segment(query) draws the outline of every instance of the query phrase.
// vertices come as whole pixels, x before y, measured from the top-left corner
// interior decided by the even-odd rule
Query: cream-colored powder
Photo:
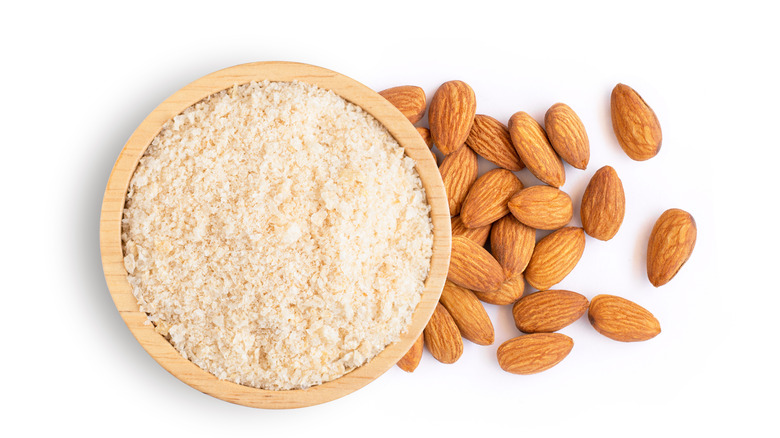
[[[130,184],[124,216],[122,237],[128,278],[140,306],[160,333],[186,358],[221,379],[264,389],[304,388],[332,380],[367,362],[400,336],[410,322],[429,271],[433,237],[428,203],[413,161],[379,123],[365,111],[329,91],[299,82],[248,83],[214,95],[185,110],[165,126],[142,158]]]

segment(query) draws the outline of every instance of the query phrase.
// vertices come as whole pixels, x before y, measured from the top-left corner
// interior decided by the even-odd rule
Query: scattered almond
[[[660,151],[662,140],[662,134],[660,124],[654,112],[634,89],[623,84],[617,84],[613,90],[611,96],[611,113],[613,129],[619,143],[627,155],[634,160],[643,161],[653,157]]]
[[[478,160],[477,155],[467,146],[465,146],[445,157],[439,168],[446,192],[451,216],[459,215],[462,204],[474,182],[478,179]]]
[[[466,144],[470,146],[477,154],[500,167],[512,171],[518,171],[525,168],[517,153],[512,143],[508,128],[502,123],[496,119],[490,116],[477,114],[474,119],[474,123],[466,140]]]
[[[647,269],[648,279],[656,288],[669,282],[690,257],[696,243],[697,231],[695,220],[689,213],[680,209],[669,209],[662,214],[656,222],[653,228],[649,239],[647,253]]]
[[[573,340],[568,336],[557,333],[540,333],[520,336],[504,342],[497,350],[497,356],[499,364],[503,370],[511,373],[525,375],[538,373],[547,370],[559,363],[569,354],[573,347]]]
[[[539,185],[525,188],[514,195],[508,202],[508,208],[514,217],[522,223],[532,228],[546,230],[558,229],[568,224],[573,216],[573,208],[571,199],[568,194],[554,187]]]
[[[440,300],[441,304],[447,309],[458,327],[463,337],[479,345],[491,345],[494,341],[494,329],[492,323],[483,306],[473,292],[467,289],[461,287],[447,280],[443,289]]]
[[[580,169],[585,169],[588,163],[590,154],[589,145],[589,140],[583,123],[573,110],[568,105],[561,103],[555,103],[547,112],[545,116],[545,124],[544,128],[546,132],[551,145],[561,158],[574,167]]]
[[[420,362],[423,352],[424,338],[424,334],[420,334],[418,338],[407,353],[397,362],[397,366],[404,371],[411,373],[416,369]]]
[[[579,293],[565,290],[548,290],[531,294],[522,298],[514,304],[512,312],[517,328],[521,331],[527,333],[555,332],[569,325],[581,317],[588,308],[588,299]]]
[[[600,333],[605,336],[618,341],[627,342],[643,341],[653,338],[661,332],[660,324],[656,318],[648,311],[632,301],[613,295],[598,295],[591,300],[588,312],[588,317],[593,327]]]
[[[532,174],[545,183],[555,187],[561,187],[565,181],[565,171],[561,160],[551,146],[544,130],[531,116],[524,112],[517,112],[510,118],[509,125],[510,137],[519,157]]]
[[[439,302],[424,331],[424,343],[435,359],[443,363],[448,364],[456,362],[462,354],[463,350],[463,344],[460,332],[455,322],[447,310]]]
[[[431,135],[429,129],[424,127],[416,127],[416,129],[428,147],[431,148],[433,147],[433,143]]]
[[[566,227],[552,233],[540,240],[536,245],[530,261],[525,271],[526,281],[532,286],[540,290],[547,290],[565,278],[574,268],[583,254],[585,246],[585,234],[582,228],[574,227]]]
[[[621,226],[625,213],[625,196],[622,183],[615,170],[609,166],[604,166],[597,171],[591,179],[583,195],[580,212],[583,228],[587,234],[597,239],[605,241],[609,240],[615,236]]]
[[[403,86],[394,87],[378,92],[399,110],[413,124],[421,120],[425,112],[426,106],[426,98],[424,90],[421,87],[407,85]]]
[[[503,268],[506,278],[511,279],[518,275],[522,274],[531,258],[535,244],[536,230],[521,223],[514,217],[510,213],[494,223],[492,229],[490,236],[491,246],[491,252]]]
[[[488,251],[473,241],[463,236],[454,236],[452,240],[452,246],[450,264],[447,279],[460,286],[473,291],[486,292],[492,292],[498,290],[505,279],[503,269]]]
[[[519,179],[510,171],[503,169],[493,169],[478,178],[469,191],[463,203],[460,214],[463,224],[469,228],[481,227],[492,223],[509,213],[507,204],[512,195],[521,190],[523,186]]]
[[[464,236],[475,242],[480,246],[484,246],[491,233],[491,224],[482,227],[472,228],[466,228],[459,215],[455,217],[451,218],[451,222],[452,236]]]
[[[462,147],[466,140],[472,127],[476,110],[476,100],[475,93],[469,85],[461,81],[454,80],[446,82],[439,87],[435,93],[430,104],[428,120],[433,140],[441,152],[448,155]]]
[[[507,305],[515,302],[522,297],[525,289],[525,283],[523,275],[520,274],[512,278],[505,280],[497,291],[485,293],[474,291],[475,296],[481,301],[491,304],[500,305]]]

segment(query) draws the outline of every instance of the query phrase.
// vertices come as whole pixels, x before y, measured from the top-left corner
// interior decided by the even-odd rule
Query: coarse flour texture
[[[131,180],[122,223],[122,238],[128,279],[142,311],[183,356],[219,378],[254,387],[277,390],[303,388],[332,380],[363,364],[399,338],[420,299],[430,265],[433,237],[428,203],[413,161],[379,122],[363,110],[331,92],[300,82],[263,82],[240,85],[208,97],[169,121],[149,146]]]

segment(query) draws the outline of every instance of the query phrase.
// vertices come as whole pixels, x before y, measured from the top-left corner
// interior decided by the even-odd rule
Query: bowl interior
[[[234,66],[205,76],[184,87],[160,104],[137,128],[124,147],[112,171],[106,188],[101,212],[100,231],[101,256],[107,285],[121,317],[144,349],[161,365],[179,379],[200,391],[229,402],[260,408],[295,408],[323,403],[346,395],[369,383],[394,365],[421,334],[437,303],[446,278],[449,262],[451,239],[450,219],[445,190],[437,167],[428,148],[411,123],[392,105],[371,89],[345,76],[323,68],[305,64],[284,62],[260,62]],[[213,94],[237,84],[263,80],[278,81],[302,81],[330,90],[347,100],[361,107],[383,124],[410,157],[414,159],[431,208],[431,216],[434,228],[433,250],[430,273],[425,283],[422,298],[413,315],[411,324],[400,339],[362,366],[337,379],[303,390],[272,391],[259,389],[220,380],[181,356],[167,340],[146,323],[146,314],[141,312],[126,277],[121,240],[121,222],[127,189],[138,162],[151,142],[166,122],[190,106]]]

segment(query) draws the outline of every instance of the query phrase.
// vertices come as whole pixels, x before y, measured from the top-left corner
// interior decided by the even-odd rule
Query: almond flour
[[[142,312],[183,356],[220,379],[264,389],[304,388],[330,381],[369,361],[397,338],[409,324],[429,271],[433,238],[430,211],[415,164],[380,123],[363,110],[331,92],[300,82],[262,82],[237,86],[204,99],[167,123],[142,157],[130,184],[121,230],[128,278]]]

